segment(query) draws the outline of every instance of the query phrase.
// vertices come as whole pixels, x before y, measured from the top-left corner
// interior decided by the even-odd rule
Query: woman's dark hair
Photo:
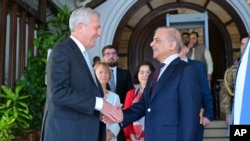
[[[138,79],[138,75],[140,67],[145,65],[149,66],[151,72],[154,72],[155,70],[155,68],[152,64],[152,63],[145,61],[143,62],[136,67],[133,78],[133,83],[135,84],[139,84],[140,83]]]

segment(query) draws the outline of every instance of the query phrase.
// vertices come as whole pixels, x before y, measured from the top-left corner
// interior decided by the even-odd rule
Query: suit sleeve
[[[199,128],[199,119],[200,121],[199,114],[202,102],[201,96],[201,89],[199,77],[199,72],[191,65],[187,65],[182,72],[179,89],[179,102],[180,106],[179,112],[180,116],[180,126],[178,134],[179,132],[180,141],[192,141],[196,140],[197,136],[196,138]]]
[[[126,95],[124,106],[124,109],[126,109],[132,106],[133,104],[135,89],[133,89],[129,91],[128,92]],[[130,134],[134,134],[133,125],[134,124],[130,124],[128,125],[125,127],[124,127],[123,131],[124,129],[124,133],[127,139],[128,136],[128,139]]]
[[[145,95],[147,94],[143,93],[139,101],[135,103],[129,108],[123,110],[124,119],[122,123],[121,122],[122,127],[126,127],[129,123],[130,124],[135,121],[138,120],[144,116],[145,116]],[[145,90],[144,91],[145,93]]]
[[[213,120],[213,100],[209,85],[207,78],[207,72],[204,64],[200,62],[199,61],[200,66],[199,69],[200,77],[199,77],[201,82],[202,96],[202,104],[203,102],[202,107],[203,107],[205,111],[204,112],[204,117],[206,117],[210,120]]]

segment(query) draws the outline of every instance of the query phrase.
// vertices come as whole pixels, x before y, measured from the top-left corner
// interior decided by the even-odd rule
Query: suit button
[[[146,110],[149,112],[152,110],[149,108]]]

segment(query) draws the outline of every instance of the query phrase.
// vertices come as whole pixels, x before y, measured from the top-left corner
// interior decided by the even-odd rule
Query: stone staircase
[[[229,137],[227,135],[227,125],[226,125],[224,120],[214,120],[210,125],[205,128],[204,134],[203,141],[229,141]]]

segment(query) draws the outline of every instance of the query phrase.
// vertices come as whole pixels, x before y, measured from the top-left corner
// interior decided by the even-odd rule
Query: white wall
[[[101,51],[104,46],[112,43],[113,41],[114,35],[118,25],[121,19],[127,11],[137,0],[107,0],[107,1],[100,5],[96,8],[94,9],[96,10],[101,14],[102,34],[101,38],[98,39],[94,48],[92,48],[89,52],[89,54],[91,61],[94,56],[100,56],[101,58]],[[226,0],[239,14],[243,21],[246,27],[248,32],[250,32],[250,6],[246,5],[246,0]],[[74,9],[75,3],[74,1],[62,0],[52,0],[57,4],[62,7],[62,5],[67,4],[70,8],[71,10]]]
[[[98,56],[102,57],[101,52],[102,48],[107,45],[110,44],[112,44],[115,32],[119,23],[121,19],[127,11],[137,0],[107,0],[107,1],[95,9],[97,11],[101,14],[101,18],[100,18],[102,29],[102,36],[97,41],[95,47],[90,50],[89,53],[90,58],[93,58],[94,56]]]
[[[244,23],[246,28],[249,33],[250,31],[250,6],[247,5],[246,0],[227,0],[227,1],[239,14]]]
[[[127,11],[137,0],[107,0],[106,2],[95,9],[96,10],[101,13],[102,32],[102,36],[101,38],[97,40],[95,47],[90,50],[89,55],[90,53],[90,58],[93,58],[95,56],[100,56],[101,58],[101,51],[104,46],[112,43],[116,29],[120,21],[123,16]],[[227,0],[227,1],[239,14],[243,21],[248,32],[250,32],[250,6],[246,5],[246,0]]]

